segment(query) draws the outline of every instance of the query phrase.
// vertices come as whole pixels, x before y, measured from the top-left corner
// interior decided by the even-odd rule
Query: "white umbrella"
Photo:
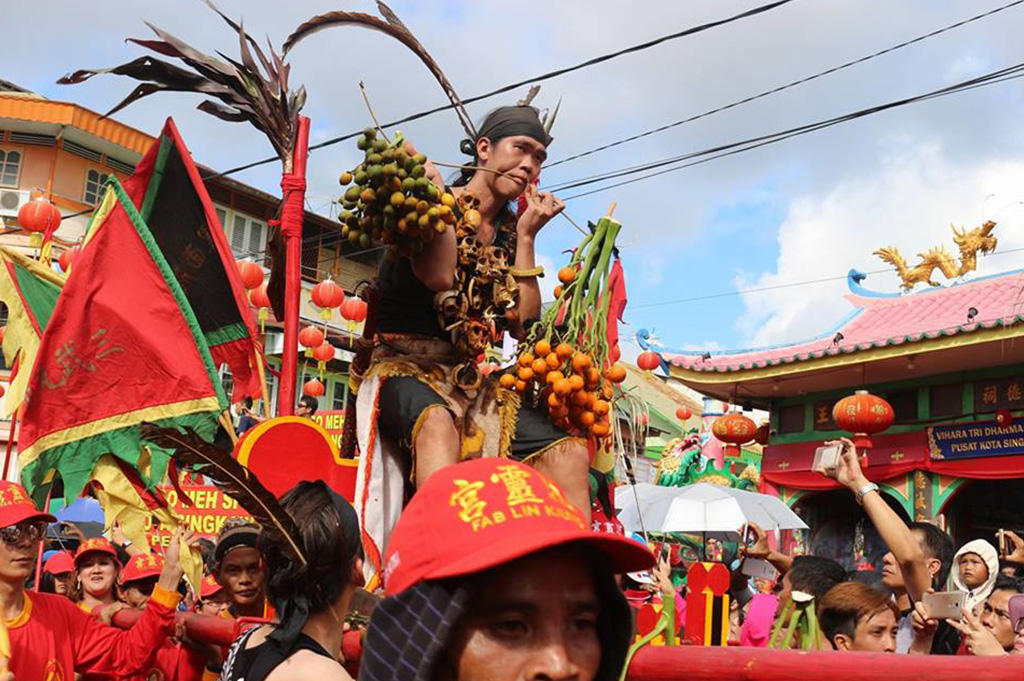
[[[725,532],[738,533],[745,525],[754,522],[766,529],[806,529],[807,525],[781,501],[771,496],[703,483],[677,488],[642,483],[634,486],[626,485],[616,488],[616,505],[621,511],[618,517],[627,531],[652,532],[685,532],[694,533]]]

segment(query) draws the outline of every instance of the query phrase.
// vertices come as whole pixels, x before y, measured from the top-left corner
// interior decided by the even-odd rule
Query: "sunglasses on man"
[[[16,544],[27,536],[30,541],[38,541],[44,537],[48,526],[46,521],[39,520],[35,521],[28,521],[6,527],[0,528],[0,540],[7,544],[11,545]]]

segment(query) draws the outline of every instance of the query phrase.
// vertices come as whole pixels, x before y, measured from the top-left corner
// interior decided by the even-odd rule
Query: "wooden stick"
[[[269,394],[263,362],[263,359],[258,351],[254,349],[254,357],[260,383],[261,393],[263,404],[263,413],[265,418],[271,418],[271,411]]]
[[[363,82],[359,81],[359,87],[362,95],[370,115],[374,122],[376,130],[377,130],[388,144],[392,144],[381,126],[379,121],[375,115],[370,102]]]
[[[220,413],[219,421],[227,433],[233,445],[237,444],[238,438],[229,414],[229,410],[225,410]]]

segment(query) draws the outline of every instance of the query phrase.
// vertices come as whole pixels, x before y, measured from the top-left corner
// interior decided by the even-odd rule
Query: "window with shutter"
[[[226,223],[227,212],[226,209],[215,205],[215,209],[218,220],[222,230],[226,229],[225,225]]]
[[[264,247],[263,239],[264,231],[264,223],[252,219],[249,223],[248,251],[251,256],[259,262],[262,258]]]
[[[0,150],[0,186],[17,187],[21,157],[21,153],[17,151],[6,151]]]
[[[83,201],[87,204],[93,205],[97,204],[102,196],[103,186],[110,175],[94,170],[88,170]]]
[[[247,255],[246,250],[246,219],[242,216],[236,214],[234,217],[232,234],[231,235],[231,247],[237,257],[243,257]]]

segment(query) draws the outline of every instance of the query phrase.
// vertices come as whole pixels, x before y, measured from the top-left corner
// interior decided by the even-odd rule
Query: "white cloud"
[[[779,255],[774,271],[741,275],[734,282],[738,289],[772,287],[842,275],[852,267],[868,273],[889,267],[870,254],[881,246],[896,246],[910,263],[916,261],[916,254],[941,244],[956,254],[949,225],[976,227],[985,219],[996,219],[999,244],[996,255],[980,258],[977,275],[991,274],[1019,267],[1021,254],[1003,253],[1024,247],[1024,206],[1014,204],[1024,199],[1024,161],[988,159],[969,164],[953,163],[938,145],[903,142],[892,148],[878,168],[840,182],[826,192],[796,197],[778,233]],[[842,296],[848,291],[845,280],[743,294],[745,312],[737,327],[752,346],[795,341],[822,334],[855,309]],[[898,291],[898,280],[892,272],[871,274],[863,284],[871,290]]]

